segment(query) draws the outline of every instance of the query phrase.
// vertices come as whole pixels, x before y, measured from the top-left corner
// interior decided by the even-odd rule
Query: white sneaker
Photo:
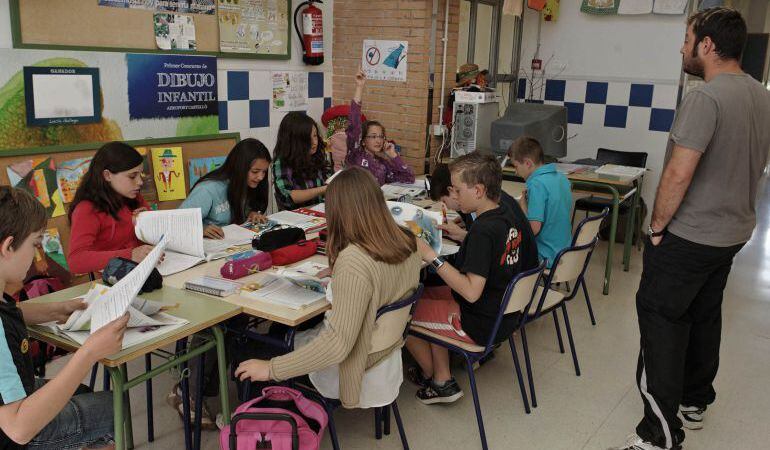
[[[619,447],[612,447],[608,450],[665,450],[664,448],[656,446],[650,443],[645,441],[640,437],[636,434],[632,434],[627,437],[625,444]],[[676,449],[681,449],[681,447],[677,445]]]
[[[678,416],[682,422],[684,427],[690,430],[699,430],[703,428],[703,421],[705,410],[698,407],[680,405]]]

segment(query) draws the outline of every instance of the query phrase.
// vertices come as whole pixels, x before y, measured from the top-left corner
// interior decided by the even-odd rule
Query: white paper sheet
[[[627,15],[648,14],[652,13],[653,7],[653,0],[623,0],[618,7],[618,15]]]
[[[203,243],[203,232],[201,212],[199,208],[186,209],[155,211],[146,211],[137,215],[135,227],[135,233],[138,239],[154,246],[164,235],[168,240],[168,250],[205,259],[205,253]]]
[[[122,349],[126,349],[130,347],[153,339],[166,334],[189,323],[187,320],[176,317],[165,313],[161,312],[156,314],[153,320],[161,325],[147,326],[127,329],[124,335],[122,345]],[[83,345],[90,334],[88,331],[64,331],[62,334],[77,343]]]
[[[123,315],[136,297],[144,283],[157,264],[169,241],[166,237],[161,237],[154,249],[130,272],[109,289],[107,294],[99,297],[94,301],[91,322],[91,331],[94,332]]]
[[[159,273],[163,276],[168,276],[188,269],[204,261],[204,258],[197,257],[175,252],[168,251],[165,253],[164,260],[157,266]]]
[[[654,3],[653,12],[657,14],[674,14],[672,15],[684,14],[685,10],[689,0],[655,0]]]
[[[271,302],[294,309],[301,309],[323,300],[326,298],[325,293],[318,292],[308,289],[299,286],[283,276],[271,275],[265,275],[261,280],[261,288],[253,292],[243,291],[240,294],[246,297]]]
[[[306,230],[316,227],[325,223],[325,219],[320,217],[316,217],[291,211],[281,211],[269,216],[269,219],[283,225],[288,225],[297,227]]]

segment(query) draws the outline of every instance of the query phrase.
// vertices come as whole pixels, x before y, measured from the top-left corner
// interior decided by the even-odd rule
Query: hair
[[[487,198],[494,201],[499,201],[501,193],[502,175],[502,169],[500,164],[493,155],[476,151],[459,157],[449,164],[449,171],[453,174],[459,174],[461,181],[470,186],[480,184],[485,187]]]
[[[47,220],[47,214],[45,208],[28,192],[9,186],[0,186],[0,242],[5,241],[8,237],[12,237],[11,248],[16,251],[24,241],[33,233],[44,230]]]
[[[326,194],[326,216],[328,233],[327,254],[332,268],[341,251],[352,244],[359,246],[374,260],[391,264],[398,264],[406,260],[416,249],[416,238],[412,232],[398,225],[393,218],[386,204],[381,190],[371,172],[359,167],[352,167],[344,170],[335,177],[329,185]]]
[[[376,126],[381,128],[383,136],[387,133],[385,128],[379,121],[373,120],[367,120],[363,125],[362,129],[361,140],[361,145],[364,149],[365,147],[364,143],[370,127]]]
[[[429,192],[430,198],[434,201],[440,200],[442,196],[449,196],[449,186],[451,186],[451,176],[448,165],[444,163],[439,164],[437,164],[430,176],[429,180],[430,186]]]
[[[521,136],[514,141],[511,145],[508,152],[508,156],[512,159],[518,162],[523,162],[524,158],[529,158],[535,163],[540,164],[544,163],[544,153],[541,145],[538,140],[530,136]]]
[[[200,178],[195,184],[191,190],[195,188],[201,182],[211,180],[228,181],[227,197],[231,208],[231,222],[240,224],[246,221],[246,209],[262,212],[266,211],[268,203],[269,183],[268,176],[261,180],[256,188],[249,188],[247,180],[253,161],[261,159],[271,163],[271,157],[268,150],[261,141],[252,138],[247,138],[237,143],[229,153],[223,165]]]
[[[324,154],[324,144],[317,123],[303,112],[295,111],[287,114],[283,119],[279,127],[277,140],[274,152],[275,158],[281,160],[282,164],[291,169],[295,176],[304,179],[314,179],[319,171],[323,171],[329,166]],[[312,129],[315,128],[318,138],[318,147],[314,155],[310,155]]]
[[[733,9],[722,7],[714,7],[696,13],[690,16],[687,21],[688,26],[692,26],[695,41],[693,45],[693,56],[697,56],[697,46],[706,36],[713,41],[716,48],[716,53],[723,59],[729,59],[740,60],[747,40],[747,25],[739,12]]]
[[[86,200],[91,202],[95,205],[96,209],[107,213],[117,220],[120,209],[126,204],[134,210],[139,204],[138,200],[125,197],[116,192],[104,178],[103,171],[107,170],[114,174],[132,169],[143,164],[144,158],[136,149],[129,145],[121,142],[108,142],[98,149],[91,162],[89,167],[76,191],[74,199],[70,206],[68,217],[71,224],[72,214],[79,203]]]

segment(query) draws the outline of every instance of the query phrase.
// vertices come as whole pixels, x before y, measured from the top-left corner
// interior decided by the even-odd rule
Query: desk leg
[[[227,367],[225,349],[225,343],[224,334],[220,326],[214,326],[211,328],[216,342],[219,379],[219,391],[224,425],[230,424],[230,418],[231,412],[229,403],[228,388]]]
[[[116,367],[110,367],[104,366],[104,369],[109,372],[112,379],[113,389],[113,402],[115,450],[126,450],[125,444],[124,401],[124,388],[125,378],[121,369]]]
[[[124,395],[125,424],[126,442],[126,449],[130,450],[134,448],[133,441],[133,436],[132,419],[130,399],[130,394],[128,389],[120,389],[125,390]],[[128,380],[127,366],[124,362],[120,368],[122,375],[123,380]]]
[[[616,235],[619,210],[619,195],[616,189],[610,188],[612,195],[612,206],[610,230],[607,255],[604,281],[603,294],[606,295],[609,293],[609,287],[611,276],[614,251],[614,247]]]
[[[634,194],[629,216],[625,226],[624,252],[623,255],[623,265],[624,271],[628,272],[630,264],[630,253],[633,242],[633,237],[637,230],[636,221],[636,211],[639,204],[641,185],[637,185],[637,188]]]

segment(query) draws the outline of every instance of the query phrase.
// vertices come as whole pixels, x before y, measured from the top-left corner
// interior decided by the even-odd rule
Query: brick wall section
[[[401,144],[405,158],[418,175],[424,172],[425,137],[427,125],[427,109],[429,78],[428,62],[433,0],[398,1],[392,0],[334,0],[333,38],[333,104],[349,103],[354,92],[354,76],[360,65],[364,39],[403,40],[409,41],[407,82],[393,82],[368,80],[363,99],[364,112],[369,118],[381,121],[386,128],[388,137]],[[459,22],[459,0],[451,0],[447,63],[447,94],[454,83]],[[440,0],[438,17],[435,62],[436,79],[433,110],[434,120],[438,124],[438,112],[442,55],[442,41],[445,0]]]

